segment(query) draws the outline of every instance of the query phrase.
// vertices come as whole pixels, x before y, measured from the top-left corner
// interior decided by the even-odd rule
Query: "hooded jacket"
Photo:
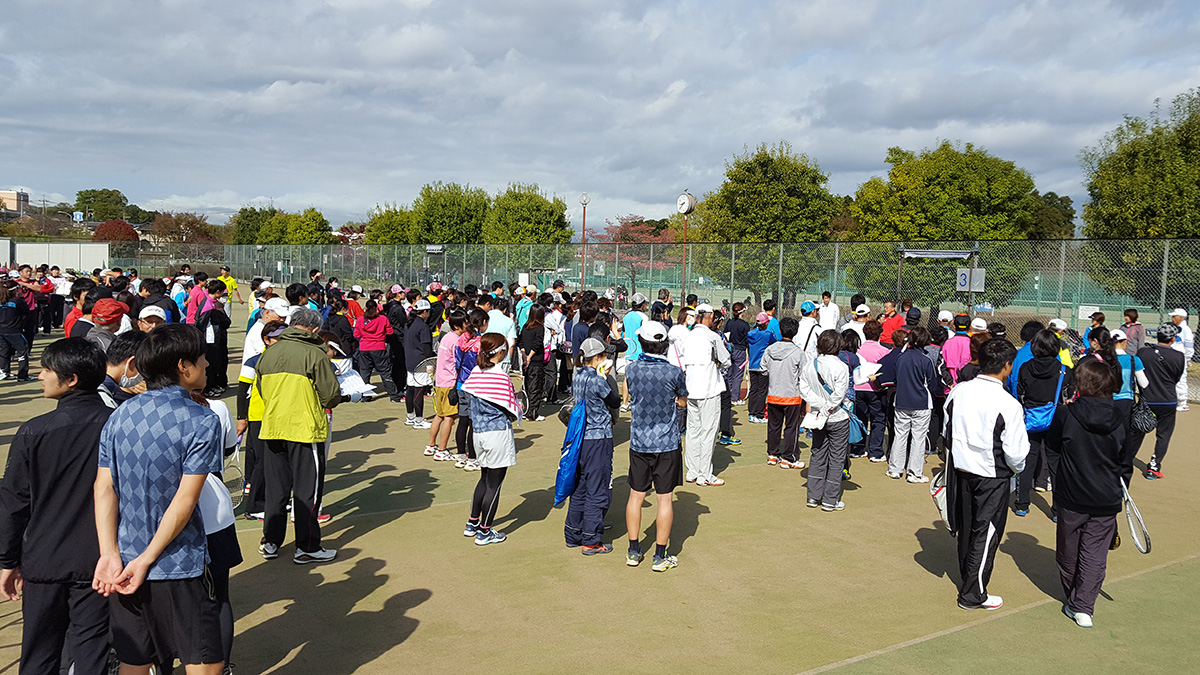
[[[1094,516],[1113,516],[1121,510],[1123,497],[1119,480],[1128,480],[1132,472],[1133,447],[1128,453],[1123,450],[1125,435],[1125,420],[1111,398],[1084,397],[1057,409],[1047,437],[1046,450],[1052,473],[1055,477],[1054,496],[1057,504],[1069,510]]]
[[[1056,355],[1052,357],[1036,357],[1021,366],[1017,382],[1017,398],[1026,409],[1038,407],[1052,401],[1057,387],[1059,374],[1065,367]],[[1074,392],[1073,369],[1066,366],[1059,403],[1070,400]]]
[[[806,354],[800,347],[789,339],[771,344],[764,352],[761,361],[761,365],[768,375],[768,402],[783,405],[795,405],[802,403],[802,398],[799,383],[800,372],[807,359]]]
[[[326,354],[323,341],[316,334],[290,326],[281,335],[279,341],[263,353],[257,364],[255,386],[264,403],[260,438],[266,440],[280,439],[300,443],[324,443],[328,437],[328,420],[324,409],[335,407],[341,400],[340,387],[333,367]]]

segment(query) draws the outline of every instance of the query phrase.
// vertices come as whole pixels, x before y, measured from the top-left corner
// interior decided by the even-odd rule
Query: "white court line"
[[[935,632],[873,651],[805,671],[798,675],[811,675],[822,673],[887,654],[966,629],[971,628],[1008,616],[1048,604],[1060,602],[1057,598],[1047,598],[1014,609],[988,613],[985,617],[960,625]],[[1116,583],[1134,578],[1200,557],[1200,553],[1195,553],[1179,559],[1157,565],[1110,580],[1105,583]]]

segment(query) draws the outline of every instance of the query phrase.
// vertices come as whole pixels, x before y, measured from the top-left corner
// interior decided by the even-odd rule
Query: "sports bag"
[[[1062,386],[1065,375],[1066,365],[1060,365],[1060,373],[1055,394],[1052,401],[1037,407],[1025,409],[1025,425],[1028,432],[1039,432],[1046,431],[1050,426],[1061,395]]]
[[[574,493],[577,483],[577,476],[580,450],[586,425],[586,417],[585,402],[581,398],[571,412],[562,448],[555,484],[555,497],[554,506],[559,506]]]

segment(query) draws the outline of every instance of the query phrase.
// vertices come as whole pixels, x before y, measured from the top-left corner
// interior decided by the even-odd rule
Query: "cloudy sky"
[[[720,185],[725,161],[748,146],[785,140],[820,163],[836,193],[852,193],[866,178],[883,173],[886,147],[927,148],[943,139],[974,143],[1031,171],[1039,187],[1084,199],[1077,154],[1121,121],[1200,83],[1200,9],[1185,0],[928,1],[774,2],[514,0],[260,0],[218,3],[189,0],[8,0],[0,29],[0,167],[0,186],[25,188],[34,200],[73,201],[76,190],[112,186],[145,208],[202,211],[218,223],[244,203],[322,208],[335,227],[383,202],[409,203],[427,181],[457,181],[497,192],[511,182],[534,182],[565,199],[578,226],[578,193],[591,193],[590,225],[626,213],[665,217],[682,189],[700,195]]]

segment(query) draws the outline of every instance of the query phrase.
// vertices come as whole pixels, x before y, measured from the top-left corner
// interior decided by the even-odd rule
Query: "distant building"
[[[19,216],[23,215],[29,211],[29,196],[27,192],[11,191],[0,191],[0,211]]]

